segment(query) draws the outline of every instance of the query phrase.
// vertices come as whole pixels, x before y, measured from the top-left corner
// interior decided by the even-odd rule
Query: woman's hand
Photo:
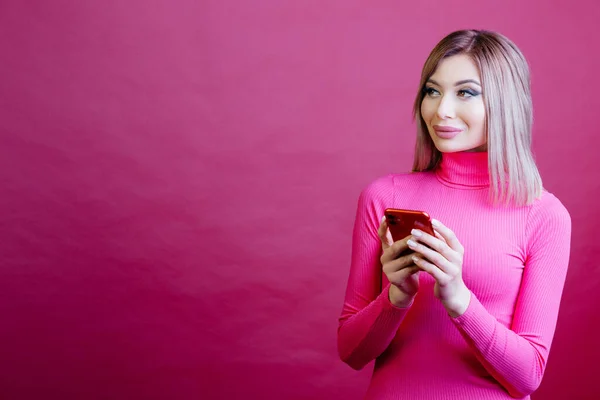
[[[462,278],[462,268],[464,249],[453,232],[439,221],[433,220],[433,225],[436,231],[436,237],[416,229],[411,232],[413,236],[407,243],[410,248],[416,252],[413,256],[413,262],[422,270],[430,274],[436,281],[434,292],[435,296],[441,301],[450,315],[454,318],[463,314],[469,306],[471,292],[466,286]]]
[[[385,218],[382,221],[378,230],[378,234],[382,244],[383,253],[380,259],[382,265],[382,269],[390,283],[389,298],[391,303],[398,307],[404,308],[409,306],[417,292],[419,287],[418,275],[419,267],[415,265],[411,257],[413,252],[408,249],[407,241],[412,237],[410,235],[405,238],[394,243],[388,228]],[[400,255],[408,250],[408,254]]]

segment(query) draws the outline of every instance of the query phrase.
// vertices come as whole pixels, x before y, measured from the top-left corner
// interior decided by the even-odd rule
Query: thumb
[[[381,241],[383,250],[387,249],[388,248],[393,244],[393,240],[389,231],[388,226],[384,215],[384,217],[382,217],[381,223],[378,230],[378,235]]]

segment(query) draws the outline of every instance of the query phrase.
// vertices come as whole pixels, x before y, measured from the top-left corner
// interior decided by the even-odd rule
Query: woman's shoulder
[[[434,175],[430,172],[407,172],[405,173],[391,173],[377,178],[368,183],[363,190],[363,194],[372,197],[380,197],[378,195],[390,193],[394,191],[414,188],[418,188],[425,181],[432,178]]]
[[[364,187],[360,194],[359,201],[364,204],[376,204],[382,207],[387,207],[392,204],[396,204],[398,200],[404,197],[410,197],[420,189],[421,191],[427,180],[432,178],[432,173],[426,172],[412,172],[408,173],[391,173],[377,178],[373,180]]]
[[[568,215],[569,213],[567,209],[564,205],[559,198],[552,193],[545,189],[543,189],[541,196],[535,200],[532,206],[532,210],[544,210],[555,213]]]
[[[540,197],[535,200],[530,206],[529,219],[529,225],[533,226],[548,227],[546,228],[556,229],[560,228],[565,229],[570,229],[571,223],[570,213],[562,202],[552,193],[544,189]]]

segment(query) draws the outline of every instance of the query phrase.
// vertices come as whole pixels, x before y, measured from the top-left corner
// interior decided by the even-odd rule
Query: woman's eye
[[[468,89],[458,90],[458,96],[460,97],[467,98],[474,97],[480,94],[481,93]]]
[[[435,89],[430,87],[426,87],[424,90],[424,91],[427,96],[432,96],[437,95],[440,93]]]

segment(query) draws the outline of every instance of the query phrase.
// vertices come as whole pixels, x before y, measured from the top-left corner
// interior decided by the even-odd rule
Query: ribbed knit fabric
[[[547,191],[531,205],[520,207],[494,207],[489,201],[489,184],[486,153],[446,153],[436,172],[388,175],[371,183],[360,195],[354,228],[350,274],[338,332],[338,348],[342,361],[359,370],[375,359],[374,371],[365,399],[489,399],[528,398],[541,382],[554,332],[569,259],[571,227],[570,216],[559,200]],[[426,211],[452,230],[464,247],[463,280],[472,293],[470,304],[464,315],[452,319],[434,294],[434,279],[424,271],[419,273],[420,289],[412,305],[404,310],[391,304],[388,297],[389,283],[380,268],[381,243],[376,233],[386,207]]]

